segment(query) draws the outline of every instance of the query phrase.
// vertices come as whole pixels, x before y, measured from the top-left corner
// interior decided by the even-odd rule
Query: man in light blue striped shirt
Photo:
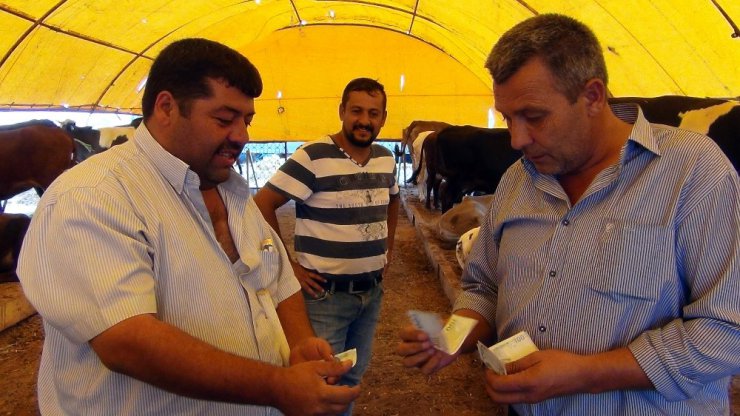
[[[526,330],[540,350],[507,365],[508,376],[485,371],[487,394],[497,403],[509,404],[518,415],[729,415],[728,391],[729,377],[740,369],[740,234],[740,183],[734,167],[713,142],[703,135],[647,122],[637,106],[611,109],[607,103],[607,71],[598,41],[588,27],[563,15],[542,15],[523,21],[505,34],[494,47],[486,65],[493,77],[495,106],[504,115],[512,136],[512,146],[525,154],[520,163],[515,163],[502,179],[462,277],[462,293],[454,304],[455,313],[479,320],[462,349],[471,351],[479,339],[488,345]],[[410,327],[403,329],[398,352],[406,365],[420,367],[427,375],[447,365],[456,358],[433,349],[426,334]]]
[[[262,81],[256,69],[243,55],[221,44],[203,39],[183,39],[165,47],[152,64],[142,102],[144,118],[132,141],[86,160],[57,179],[41,199],[23,245],[18,272],[25,293],[44,319],[45,339],[38,380],[39,404],[42,414],[101,415],[216,415],[336,414],[344,411],[359,394],[359,389],[328,384],[348,371],[351,363],[335,363],[328,342],[313,335],[298,284],[278,236],[261,217],[245,180],[231,168],[249,138],[247,128],[255,115],[254,100],[262,92]]]

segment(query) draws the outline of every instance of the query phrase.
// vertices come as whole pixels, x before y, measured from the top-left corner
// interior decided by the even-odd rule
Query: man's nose
[[[371,124],[370,121],[371,119],[369,114],[365,112],[361,112],[358,118],[359,123],[366,126]]]
[[[532,142],[532,140],[528,130],[525,124],[517,122],[511,121],[508,126],[511,137],[511,146],[516,150],[521,150]]]
[[[249,140],[248,127],[245,122],[241,121],[236,123],[233,128],[230,135],[230,140],[242,144],[246,144]]]

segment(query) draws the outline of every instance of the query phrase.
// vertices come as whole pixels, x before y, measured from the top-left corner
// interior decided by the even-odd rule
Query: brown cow
[[[409,150],[409,154],[414,154],[414,142],[419,134],[426,131],[438,131],[451,125],[449,123],[438,121],[415,120],[408,125],[402,132],[401,150],[403,153],[408,146]]]
[[[33,125],[17,129],[7,130],[0,130],[0,200],[5,200],[17,194],[33,188],[40,194],[64,171],[72,166],[74,162],[74,146],[73,139],[62,129],[56,126],[40,125]]]

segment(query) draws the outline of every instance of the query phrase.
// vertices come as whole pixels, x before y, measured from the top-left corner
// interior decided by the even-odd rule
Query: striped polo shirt
[[[399,191],[395,178],[395,161],[392,153],[383,146],[372,144],[370,160],[362,167],[354,161],[328,137],[307,143],[300,147],[269,181],[267,186],[290,199],[296,201],[295,250],[299,263],[305,268],[317,271],[329,279],[342,280],[362,280],[380,276],[386,261],[387,238],[388,234],[387,218],[390,195],[396,195]]]
[[[615,108],[615,113],[634,125],[617,163],[598,174],[578,202],[572,205],[555,177],[538,173],[532,164],[525,160],[512,166],[503,177],[462,276],[462,291],[453,309],[473,309],[486,317],[500,340],[526,330],[540,349],[560,349],[580,354],[590,354],[628,347],[652,382],[656,390],[608,392],[557,397],[535,404],[514,406],[520,415],[727,415],[729,377],[740,369],[740,224],[740,181],[731,163],[714,142],[700,134],[661,125],[649,124],[635,106]]]

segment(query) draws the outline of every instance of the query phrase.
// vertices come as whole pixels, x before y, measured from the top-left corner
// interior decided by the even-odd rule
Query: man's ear
[[[339,119],[343,121],[344,106],[345,105],[340,103],[339,108],[338,106],[338,111]]]
[[[583,90],[583,94],[589,115],[594,115],[602,110],[605,105],[607,105],[607,90],[605,85],[601,79],[593,78],[587,82]]]
[[[385,124],[387,117],[388,114],[386,110],[383,111],[383,116],[380,125],[380,127],[383,127]]]
[[[155,100],[154,109],[154,115],[162,122],[167,122],[171,120],[176,114],[179,110],[177,103],[172,94],[168,91],[161,91],[157,96]]]

